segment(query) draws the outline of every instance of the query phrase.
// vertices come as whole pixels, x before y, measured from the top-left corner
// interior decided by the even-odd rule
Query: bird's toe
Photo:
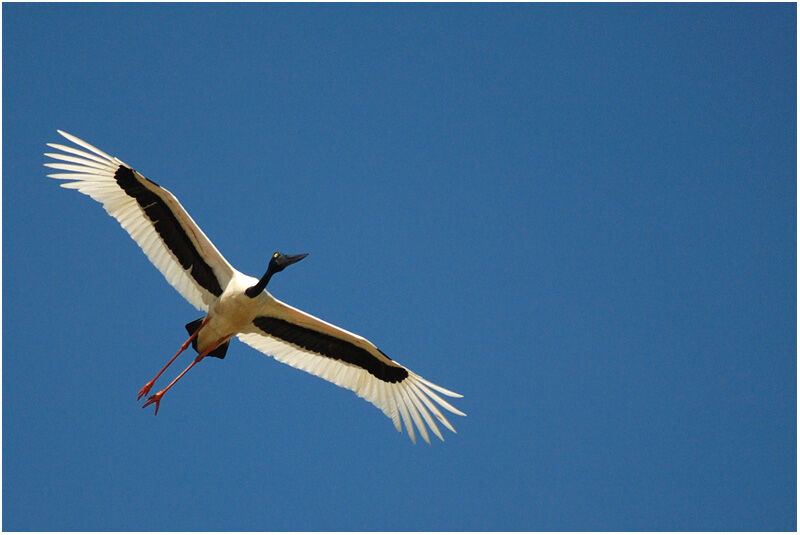
[[[143,408],[155,403],[155,415],[157,415],[159,409],[161,398],[164,395],[160,392],[156,394],[149,397],[147,401],[142,407]]]

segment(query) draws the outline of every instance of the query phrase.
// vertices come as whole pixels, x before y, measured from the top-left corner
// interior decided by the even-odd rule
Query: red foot
[[[143,396],[147,395],[153,386],[155,381],[156,380],[152,380],[142,387],[142,388],[138,393],[138,395],[137,400],[141,399]]]
[[[149,397],[147,401],[142,407],[143,408],[155,403],[155,415],[157,415],[159,408],[161,399],[163,395],[163,391]]]

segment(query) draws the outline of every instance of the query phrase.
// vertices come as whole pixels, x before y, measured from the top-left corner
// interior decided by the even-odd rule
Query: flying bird
[[[139,390],[138,399],[148,395],[157,380],[190,344],[197,353],[193,361],[163,389],[148,397],[143,408],[154,403],[156,415],[165,393],[194,366],[208,356],[224,358],[233,337],[278,360],[347,389],[376,406],[392,420],[398,432],[402,432],[401,419],[411,440],[415,442],[415,427],[426,442],[430,442],[427,428],[443,440],[434,418],[451,432],[456,431],[438,407],[465,417],[440,395],[459,398],[458,394],[430,382],[390,358],[368,340],[297,309],[273,297],[266,289],[272,276],[304,258],[306,254],[289,255],[278,252],[272,253],[265,274],[259,279],[243,274],[230,265],[171,192],[145,177],[130,166],[71,134],[58,130],[73,146],[51,143],[46,144],[59,152],[44,154],[55,161],[43,165],[61,171],[46,176],[65,181],[61,187],[75,189],[101,203],[107,212],[120,223],[164,277],[187,301],[206,315],[185,325],[190,336],[156,376]]]

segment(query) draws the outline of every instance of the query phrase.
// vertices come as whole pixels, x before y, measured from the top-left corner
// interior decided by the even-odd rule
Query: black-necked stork
[[[393,422],[398,431],[402,432],[401,418],[411,439],[415,441],[415,426],[425,441],[430,442],[425,424],[443,441],[442,436],[431,414],[449,430],[456,432],[436,404],[454,414],[465,415],[436,393],[456,398],[461,396],[426,380],[391,359],[365,338],[335,326],[275,299],[266,289],[271,276],[307,256],[274,253],[263,276],[258,279],[243,274],[231,266],[172,194],[126,164],[78,138],[59,130],[60,134],[80,148],[58,144],[47,145],[62,152],[44,154],[58,162],[47,162],[45,166],[66,172],[48,174],[50,178],[71,180],[60,185],[93,197],[125,229],[172,286],[187,300],[207,315],[186,325],[190,337],[160,372],[139,391],[139,399],[148,394],[157,379],[191,343],[198,354],[193,362],[162,390],[148,397],[144,407],[154,403],[157,414],[162,396],[190,369],[208,355],[223,359],[232,336],[278,360],[351,390],[383,411]]]

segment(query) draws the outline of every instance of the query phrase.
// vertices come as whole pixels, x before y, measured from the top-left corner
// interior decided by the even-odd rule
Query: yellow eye
[[[278,253],[276,253],[278,252],[274,253],[273,258],[277,258],[278,257]]]

